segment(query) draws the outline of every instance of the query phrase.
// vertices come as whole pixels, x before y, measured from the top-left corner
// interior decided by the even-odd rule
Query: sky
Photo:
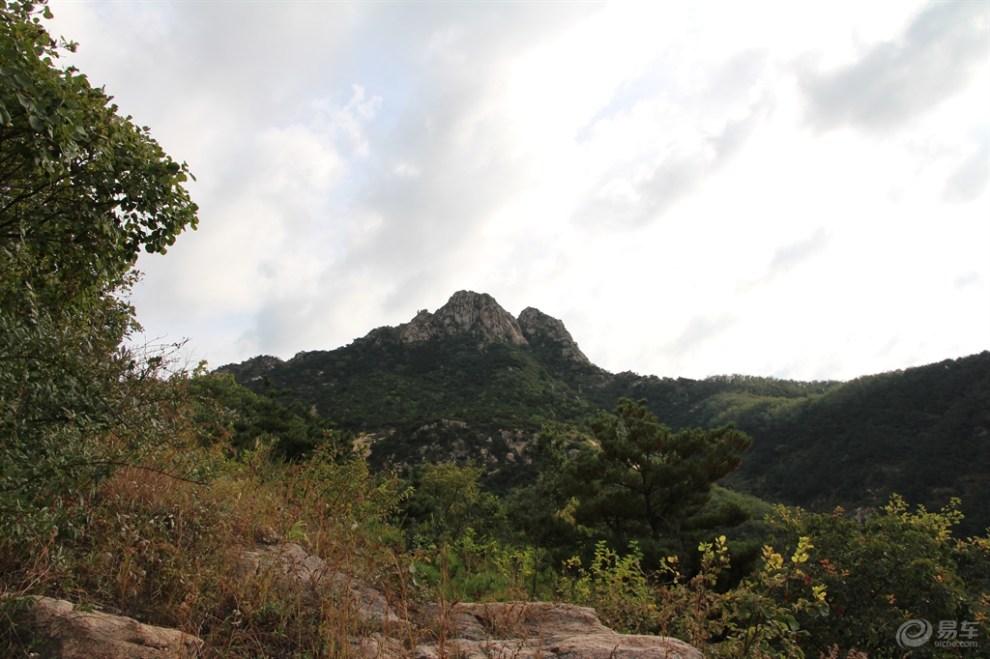
[[[80,43],[72,62],[198,178],[188,189],[200,208],[200,227],[181,236],[166,256],[142,256],[133,301],[148,342],[182,342],[187,360],[215,367],[265,353],[288,358],[300,351],[337,349],[379,326],[406,323],[421,309],[437,310],[458,289],[489,293],[514,316],[530,305],[563,321],[590,361],[608,370],[691,378],[734,373],[806,380],[848,379],[990,350],[990,3],[985,0],[833,2],[297,2],[52,0],[50,31]]]

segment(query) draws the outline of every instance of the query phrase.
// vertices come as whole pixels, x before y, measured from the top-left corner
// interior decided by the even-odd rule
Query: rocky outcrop
[[[326,597],[331,598],[353,614],[361,623],[393,630],[404,630],[410,623],[400,618],[382,594],[353,576],[331,569],[321,557],[309,553],[299,545],[292,542],[260,547],[245,552],[241,556],[239,570],[241,578],[270,579],[273,587],[284,596],[301,597],[309,600],[314,604]]]
[[[490,295],[464,291],[459,291],[452,296],[448,302],[434,313],[425,310],[419,311],[413,320],[399,327],[399,336],[404,343],[415,343],[425,341],[435,337],[469,334],[481,339],[482,343],[489,343],[495,341],[504,341],[518,346],[527,343],[517,320],[497,303]]]
[[[380,659],[438,659],[445,657],[480,659],[511,657],[521,659],[704,659],[700,651],[681,641],[667,637],[620,634],[604,626],[593,609],[568,604],[536,602],[436,605],[422,605],[401,615],[381,593],[356,577],[332,569],[324,560],[292,542],[258,546],[242,553],[238,571],[240,578],[265,582],[277,596],[295,598],[303,606],[320,606],[329,599],[338,613],[351,615],[363,633],[348,640],[353,656]],[[81,611],[67,601],[36,597],[22,628],[40,656],[56,659],[185,659],[198,656],[204,641],[179,631],[146,625],[130,618],[92,611]]]
[[[552,317],[532,307],[528,307],[522,311],[518,319],[519,324],[524,336],[531,345],[538,346],[547,346],[558,351],[558,356],[568,361],[575,361],[587,364],[591,363],[579,348],[561,320]]]
[[[590,363],[562,322],[532,307],[525,308],[517,319],[499,305],[491,295],[459,290],[445,305],[433,313],[422,309],[411,321],[396,328],[400,339],[406,343],[418,343],[439,337],[468,334],[479,338],[482,344],[501,341],[516,345],[530,345],[549,348],[566,361],[575,361],[586,365]]]
[[[516,603],[458,604],[445,608],[434,606],[424,608],[419,615],[419,622],[426,638],[412,648],[404,649],[397,640],[381,636],[354,641],[354,648],[369,657],[431,659],[446,657],[462,657],[466,659],[489,659],[499,657],[511,657],[522,659],[703,659],[703,655],[695,648],[679,640],[667,637],[630,635],[619,634],[603,625],[593,609],[566,604],[514,602]]]
[[[23,624],[34,642],[33,650],[37,656],[59,659],[182,659],[196,657],[204,643],[200,639],[176,630],[147,625],[131,618],[95,611],[82,611],[70,602],[46,597],[35,598]]]
[[[566,604],[517,602],[512,603],[464,604],[442,607],[435,605],[422,606],[403,619],[379,592],[351,576],[331,570],[323,560],[308,553],[299,545],[289,543],[262,547],[242,554],[242,575],[254,578],[270,576],[276,588],[289,592],[317,597],[328,595],[350,608],[363,627],[380,631],[351,639],[349,644],[356,655],[379,659],[436,659],[453,656],[474,659],[513,657],[520,659],[703,659],[702,653],[689,645],[674,638],[620,634],[603,625],[593,609]]]

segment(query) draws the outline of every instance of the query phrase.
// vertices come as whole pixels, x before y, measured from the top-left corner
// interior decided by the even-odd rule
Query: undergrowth
[[[320,448],[307,460],[288,464],[272,458],[270,441],[236,457],[228,457],[219,446],[200,447],[188,442],[146,452],[141,461],[122,467],[84,491],[67,494],[60,501],[56,525],[45,535],[15,547],[0,538],[0,555],[3,559],[0,612],[7,620],[0,643],[4,656],[22,656],[31,650],[31,641],[19,635],[10,620],[25,612],[14,607],[15,596],[42,594],[67,599],[78,605],[129,616],[151,624],[175,628],[203,639],[205,657],[309,656],[314,657],[349,656],[349,638],[365,630],[353,612],[353,603],[327,592],[316,605],[301,594],[274,588],[268,574],[248,574],[243,552],[268,543],[294,542],[325,561],[328,572],[345,574],[375,586],[399,603],[406,589],[401,537],[388,521],[403,493],[394,478],[371,476],[363,459]]]

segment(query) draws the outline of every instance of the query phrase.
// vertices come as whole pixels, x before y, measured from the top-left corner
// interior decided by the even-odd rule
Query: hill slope
[[[651,411],[674,429],[734,423],[755,439],[740,471],[729,479],[731,486],[766,498],[822,509],[879,505],[895,490],[914,502],[939,507],[951,496],[963,496],[967,531],[980,531],[990,523],[990,358],[990,352],[936,364],[842,382],[801,382],[749,376],[720,376],[699,380],[609,373],[588,361],[561,321],[530,307],[514,318],[489,295],[461,291],[435,312],[421,311],[406,325],[379,328],[339,350],[300,353],[288,361],[265,356],[221,368],[253,390],[301,404],[349,431],[368,434],[373,465],[470,459],[485,465],[494,483],[504,486],[530,478],[522,449],[544,423],[553,422],[584,428],[590,416],[602,409],[612,410],[621,397],[645,399]]]

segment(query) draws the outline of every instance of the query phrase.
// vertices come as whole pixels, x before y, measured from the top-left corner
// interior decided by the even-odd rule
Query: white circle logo
[[[913,619],[907,621],[900,626],[896,633],[896,639],[899,646],[904,649],[921,647],[930,640],[933,630],[931,623],[924,619]]]

